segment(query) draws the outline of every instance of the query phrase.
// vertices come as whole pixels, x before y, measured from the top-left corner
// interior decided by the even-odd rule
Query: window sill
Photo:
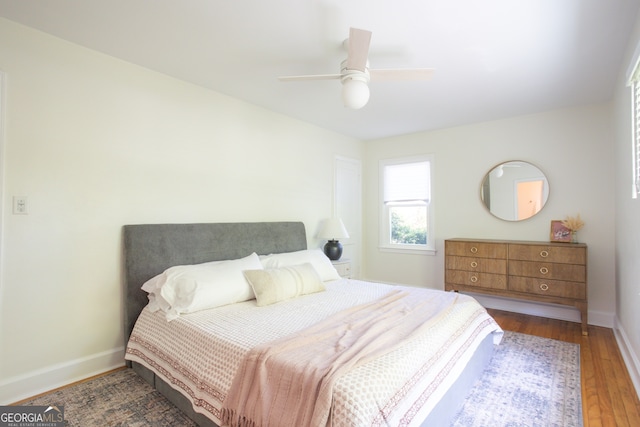
[[[385,246],[379,246],[380,252],[399,253],[403,254],[422,255],[434,256],[438,253],[435,249],[426,247],[427,248],[409,248],[405,247]]]

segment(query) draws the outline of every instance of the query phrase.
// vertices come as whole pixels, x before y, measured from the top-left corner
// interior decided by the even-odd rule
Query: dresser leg
[[[576,303],[576,307],[580,311],[581,315],[581,321],[582,335],[584,336],[588,336],[588,328],[587,311],[588,311],[587,307],[587,303]]]

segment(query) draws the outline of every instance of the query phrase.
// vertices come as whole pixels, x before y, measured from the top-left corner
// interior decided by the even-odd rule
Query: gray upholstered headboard
[[[307,248],[306,232],[303,222],[259,222],[255,223],[225,223],[124,225],[125,311],[125,346],[135,323],[141,311],[148,303],[147,294],[140,289],[143,283],[172,266],[194,264],[212,261],[242,258],[254,252],[260,255],[295,251]]]

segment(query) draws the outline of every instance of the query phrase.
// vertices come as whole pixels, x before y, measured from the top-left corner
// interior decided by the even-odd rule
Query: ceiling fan
[[[352,109],[359,109],[365,106],[369,99],[370,93],[368,85],[370,81],[417,80],[429,80],[435,69],[420,68],[408,69],[369,69],[368,55],[371,37],[370,31],[350,27],[349,38],[343,43],[347,51],[347,59],[341,62],[340,74],[307,75],[278,77],[282,81],[300,81],[334,79],[340,79],[343,86],[342,91],[342,98],[345,106]]]

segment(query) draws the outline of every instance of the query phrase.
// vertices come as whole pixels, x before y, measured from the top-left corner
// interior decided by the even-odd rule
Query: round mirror
[[[520,221],[534,216],[543,208],[547,201],[549,193],[549,185],[546,177],[540,169],[530,163],[522,161],[509,161],[497,165],[486,174],[482,182],[480,192],[481,200],[490,213],[498,218],[509,221]]]

